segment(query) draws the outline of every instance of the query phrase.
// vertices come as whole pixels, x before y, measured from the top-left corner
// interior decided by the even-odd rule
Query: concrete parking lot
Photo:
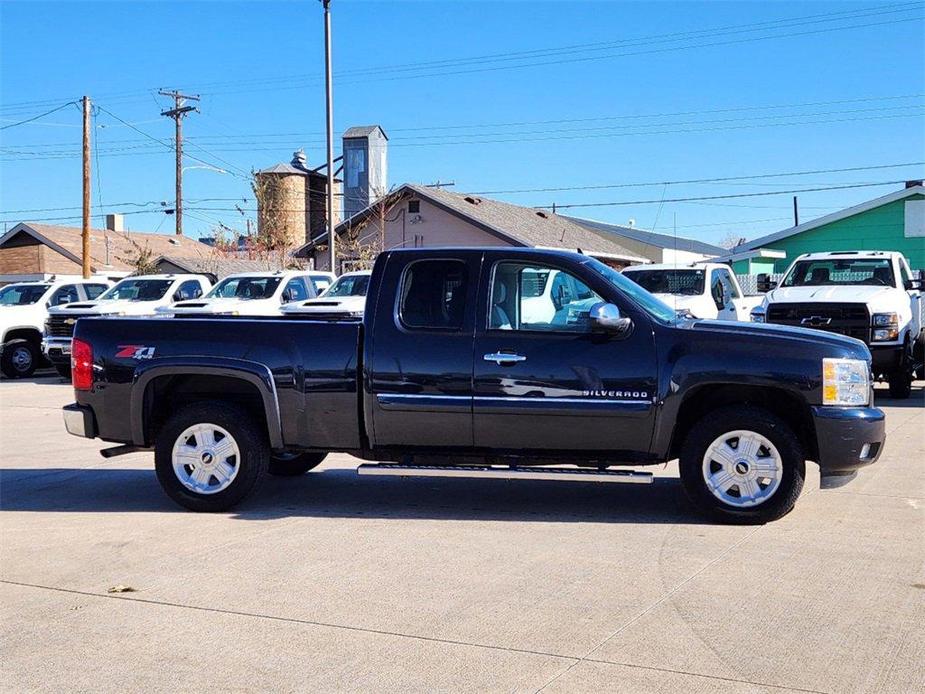
[[[878,400],[887,412],[888,440],[883,459],[844,489],[820,491],[813,465],[797,510],[779,522],[757,528],[705,524],[681,503],[675,468],[669,464],[652,486],[473,480],[409,480],[355,476],[353,459],[339,454],[302,479],[270,479],[258,497],[231,514],[196,515],[174,507],[157,485],[149,453],[103,460],[100,443],[67,436],[58,409],[73,398],[71,388],[52,375],[0,384],[0,687],[5,691],[188,691],[219,690],[341,691],[904,692],[925,692],[925,410],[920,382],[909,401]],[[117,585],[133,592],[109,593]]]

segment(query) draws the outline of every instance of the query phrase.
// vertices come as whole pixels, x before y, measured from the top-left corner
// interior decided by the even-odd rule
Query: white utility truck
[[[891,398],[909,398],[914,373],[922,375],[923,347],[925,343],[923,332],[923,305],[922,280],[914,276],[905,257],[901,253],[889,251],[837,251],[804,254],[796,258],[778,285],[769,285],[763,303],[752,312],[752,321],[807,327],[855,337],[867,344],[872,354],[874,376],[888,380]]]
[[[42,339],[49,308],[71,302],[96,298],[113,284],[105,278],[81,279],[75,276],[54,276],[47,280],[13,283],[0,288],[0,366],[4,375],[10,378],[29,377],[42,362]]]
[[[735,321],[749,321],[752,309],[761,303],[762,297],[745,295],[730,267],[724,264],[699,262],[684,265],[659,264],[631,266],[624,269],[623,274],[641,286],[678,312],[696,318]]]
[[[363,270],[344,273],[318,297],[304,301],[297,301],[282,305],[283,314],[309,314],[318,316],[347,317],[362,318],[365,309],[366,297],[371,275],[371,270]]]
[[[192,274],[133,275],[122,280],[92,301],[79,301],[49,308],[45,326],[45,337],[42,343],[42,351],[61,376],[70,377],[71,341],[77,320],[82,317],[101,316],[136,316],[153,315],[159,309],[180,300],[197,298],[210,289],[211,283],[205,276]]]
[[[159,314],[178,316],[193,315],[279,315],[282,304],[297,301],[303,301],[317,296],[316,285],[308,271],[269,271],[242,273],[229,275],[218,283],[210,292],[200,299],[180,302],[158,309]]]

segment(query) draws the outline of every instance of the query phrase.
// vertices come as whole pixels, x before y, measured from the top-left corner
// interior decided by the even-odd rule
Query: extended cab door
[[[472,358],[475,302],[482,251],[454,251],[450,253],[435,251],[393,252],[387,258],[379,286],[381,290],[375,300],[374,323],[364,336],[367,342],[367,415],[372,425],[370,435],[373,445],[407,448],[470,448],[472,444]]]
[[[480,312],[475,334],[473,419],[475,446],[482,448],[539,453],[560,450],[609,454],[648,452],[653,428],[657,369],[653,334],[649,318],[619,294],[618,290],[591,269],[579,263],[560,265],[550,254],[538,254],[535,260],[524,254],[505,257],[502,252],[487,252],[484,260],[482,290],[479,297]],[[587,313],[592,305],[600,301],[613,303],[635,322],[632,333],[623,338],[591,331]],[[537,300],[545,296],[550,306],[539,306]]]

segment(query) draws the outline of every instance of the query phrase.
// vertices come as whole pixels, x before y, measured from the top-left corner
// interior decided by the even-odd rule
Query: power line
[[[77,105],[77,101],[70,101],[50,110],[27,119],[6,125],[0,126],[0,130],[4,130],[29,123],[61,110],[71,105]]]
[[[593,207],[617,206],[651,204],[674,203],[697,201],[705,201],[726,199],[760,197],[764,196],[826,191],[900,184],[906,182],[901,180],[872,183],[853,184],[834,186],[775,191],[729,194],[724,195],[691,197],[668,199],[658,199],[627,201],[613,201],[593,203],[581,203],[563,204],[555,203],[556,210],[563,209]],[[551,205],[544,206],[534,206],[538,209],[552,209]]]

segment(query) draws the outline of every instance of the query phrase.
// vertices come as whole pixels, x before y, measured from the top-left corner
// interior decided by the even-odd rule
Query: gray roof
[[[385,139],[388,139],[388,137],[383,129],[378,125],[369,125],[365,126],[354,126],[347,129],[343,134],[342,138],[348,138],[365,137],[373,134],[378,130]]]
[[[421,198],[516,246],[575,249],[579,248],[592,255],[610,256],[631,261],[649,262],[621,245],[616,239],[592,230],[567,217],[557,215],[549,211],[516,205],[483,197],[412,184],[405,184],[389,194],[395,196]],[[335,231],[339,234],[351,226],[364,223],[373,207],[369,207],[341,223]],[[317,237],[301,249],[296,254],[325,239],[327,234]]]
[[[583,226],[606,235],[612,234],[657,247],[674,249],[707,255],[719,255],[727,253],[727,249],[700,241],[683,237],[657,233],[640,229],[579,218],[569,217],[567,218]]]
[[[157,265],[162,261],[168,262],[190,273],[210,273],[215,275],[220,279],[232,274],[247,272],[268,271],[268,264],[264,261],[249,259],[212,257],[195,258],[163,255],[155,261]]]
[[[257,174],[289,174],[308,175],[309,171],[298,168],[286,163],[279,163],[275,165],[258,171]]]

